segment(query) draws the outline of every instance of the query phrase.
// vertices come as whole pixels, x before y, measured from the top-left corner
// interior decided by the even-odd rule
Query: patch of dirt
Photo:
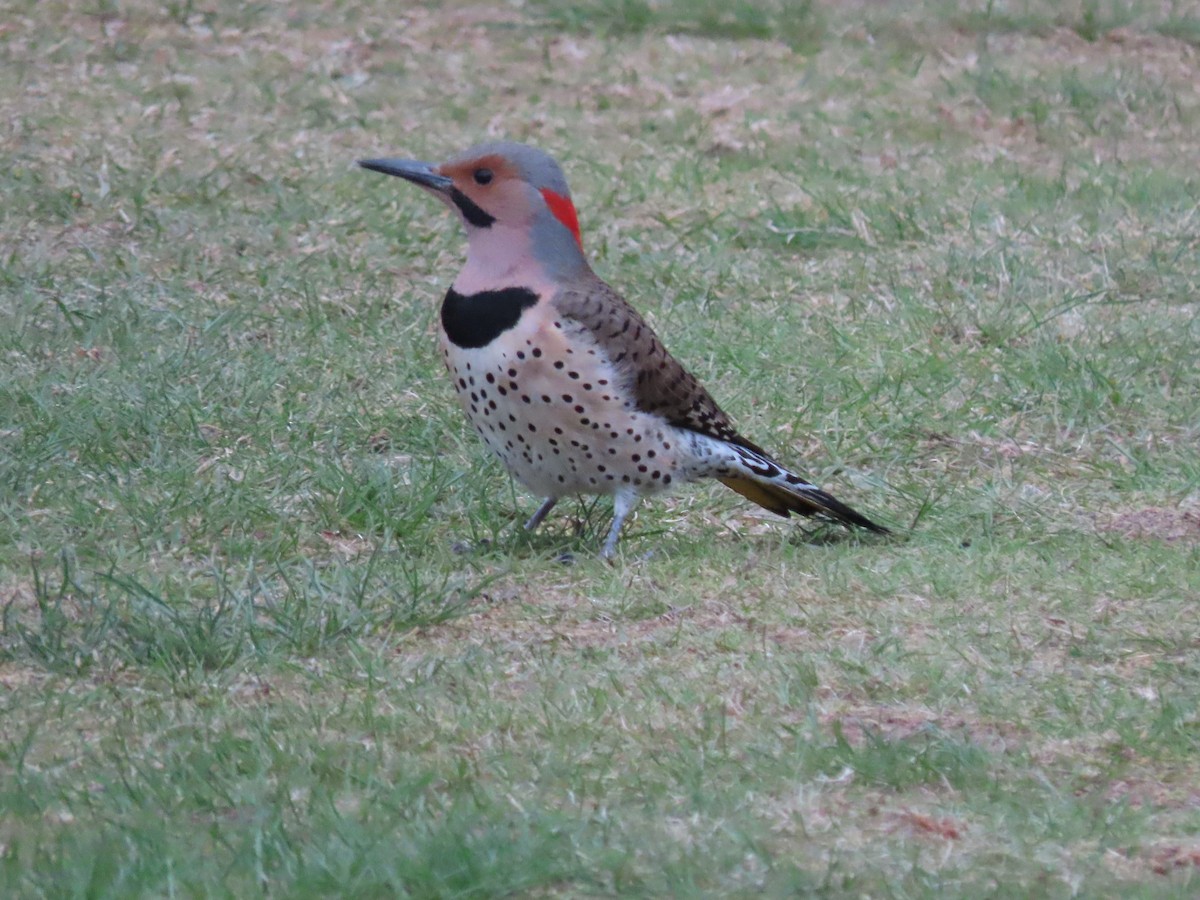
[[[19,580],[0,587],[0,608],[8,610],[9,614],[31,614],[37,609],[36,593],[34,584],[27,580]]]
[[[960,715],[940,715],[930,709],[899,706],[855,706],[824,713],[820,717],[822,724],[831,726],[834,721],[839,723],[843,736],[853,747],[863,743],[868,733],[873,732],[881,735],[888,740],[906,740],[926,730],[935,729],[946,734],[964,734],[972,742],[988,752],[1001,753],[1013,745],[1020,737],[1018,729],[1010,724],[971,719]]]
[[[907,828],[919,835],[940,838],[946,840],[958,840],[968,828],[965,823],[950,817],[935,817],[928,814],[915,812],[910,810],[904,810],[896,815],[897,823],[897,828]]]
[[[53,676],[43,669],[16,662],[0,663],[0,686],[5,692],[9,692],[26,689],[34,689],[38,688]]]
[[[1200,871],[1200,844],[1185,845],[1169,844],[1152,849],[1147,853],[1147,857],[1153,871],[1160,875],[1166,875],[1183,870],[1195,870]]]
[[[1157,539],[1165,542],[1200,543],[1200,513],[1196,512],[1164,507],[1146,507],[1141,509],[1113,514],[1108,518],[1097,522],[1097,528],[1100,532],[1114,534],[1129,540]]]
[[[317,534],[330,550],[342,558],[354,560],[370,554],[374,549],[374,542],[366,539],[361,536],[338,531],[322,530]]]
[[[1200,809],[1200,786],[1185,779],[1181,781],[1165,782],[1157,779],[1133,776],[1112,781],[1104,792],[1107,799],[1114,802],[1122,802],[1133,808],[1151,807],[1158,809]]]

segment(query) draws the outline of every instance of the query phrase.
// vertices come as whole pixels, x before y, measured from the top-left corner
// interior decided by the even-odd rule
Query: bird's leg
[[[614,497],[614,518],[600,554],[601,558],[608,559],[612,557],[615,551],[620,531],[625,520],[636,506],[640,499],[638,495],[631,492],[618,492]]]
[[[558,498],[554,497],[550,497],[545,499],[542,504],[526,523],[524,527],[526,531],[532,531],[537,528],[547,515],[557,503]]]

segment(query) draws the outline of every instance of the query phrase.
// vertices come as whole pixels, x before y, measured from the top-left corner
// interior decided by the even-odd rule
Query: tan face
[[[492,154],[472,159],[453,161],[438,166],[434,172],[452,180],[452,188],[488,215],[506,225],[527,225],[535,213],[530,187],[520,176],[513,164],[500,155]]]
[[[453,185],[450,195],[443,195],[471,222],[470,210],[452,196],[456,191],[477,208],[504,225],[530,226],[538,215],[547,211],[571,232],[578,247],[582,248],[577,214],[570,198],[546,188],[538,190],[525,181],[512,161],[500,154],[487,154],[470,159],[451,161],[436,167],[436,174],[452,179]]]
[[[525,229],[533,245],[545,259],[547,265],[578,267],[584,265],[577,213],[567,191],[560,171],[550,158],[521,145],[499,143],[514,153],[527,157],[524,169],[507,153],[487,146],[437,165],[410,159],[388,158],[359,160],[359,164],[368,169],[404,178],[436,196],[459,213],[473,234],[485,232],[498,222],[507,229]],[[559,246],[562,226],[566,228],[574,247]],[[541,184],[529,180],[530,165],[542,171]]]

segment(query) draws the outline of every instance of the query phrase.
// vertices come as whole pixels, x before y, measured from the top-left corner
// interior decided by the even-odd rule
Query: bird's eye
[[[473,176],[475,182],[480,185],[488,185],[493,179],[493,172],[487,168],[480,168],[474,171]]]

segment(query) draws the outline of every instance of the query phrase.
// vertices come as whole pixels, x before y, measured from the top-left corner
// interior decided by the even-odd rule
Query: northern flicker
[[[738,431],[703,386],[670,353],[636,310],[593,272],[583,252],[577,214],[563,173],[554,159],[538,149],[509,141],[477,145],[440,164],[392,158],[360,160],[361,167],[408,180],[432,194],[456,212],[467,230],[468,258],[440,306],[441,353],[469,422],[517,480],[545,500],[525,525],[532,531],[564,495],[607,494],[614,498],[614,518],[600,554],[607,559],[614,553],[621,527],[640,499],[689,481],[713,477],[774,514],[815,516],[881,533],[888,531],[784,467]]]

